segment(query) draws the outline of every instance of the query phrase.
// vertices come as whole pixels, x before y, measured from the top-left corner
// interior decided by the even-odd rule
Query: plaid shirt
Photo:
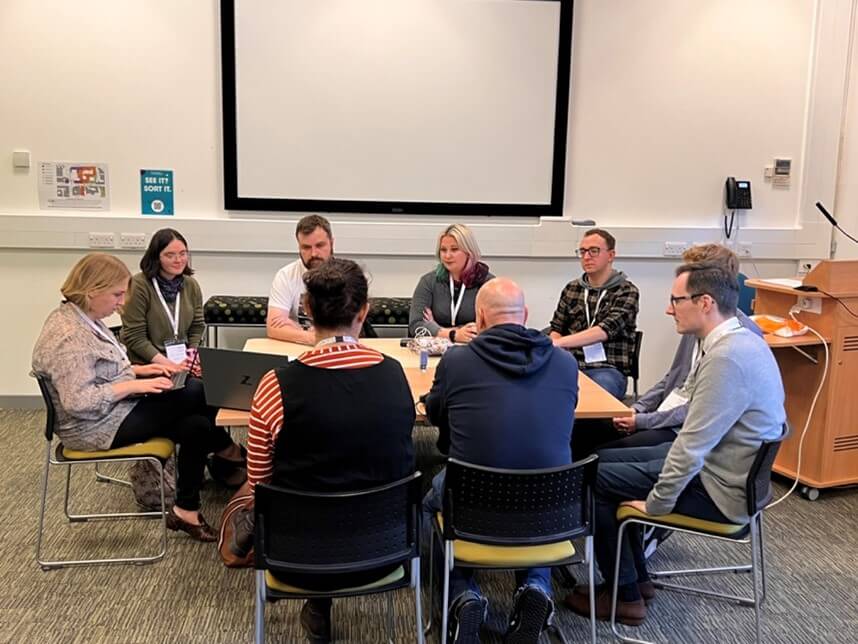
[[[629,375],[635,347],[636,320],[639,307],[639,291],[635,285],[627,280],[607,290],[596,314],[594,324],[602,328],[609,338],[603,344],[607,360],[599,363],[585,363],[583,350],[579,348],[571,349],[581,368],[611,366],[616,368],[624,374]],[[565,336],[588,329],[584,303],[584,288],[578,280],[573,280],[563,290],[551,323],[551,330]],[[601,290],[590,289],[588,296],[589,312],[594,313]]]

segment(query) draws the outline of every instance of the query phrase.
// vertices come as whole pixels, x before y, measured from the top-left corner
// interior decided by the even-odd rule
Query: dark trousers
[[[616,553],[618,547],[622,548],[621,552],[619,582],[620,586],[631,584],[648,579],[642,548],[642,536],[638,525],[626,530],[622,545],[617,540],[618,523],[616,513],[620,502],[628,500],[645,500],[657,481],[670,444],[658,446],[607,450],[599,464],[595,492],[595,536],[594,543],[596,560],[603,577],[608,583],[613,580]],[[695,476],[679,496],[673,511],[700,519],[719,522],[729,522],[712,501],[701,482],[699,476]]]
[[[116,448],[145,441],[157,437],[168,438],[180,446],[177,457],[176,506],[186,510],[194,511],[200,508],[199,491],[203,480],[206,458],[209,453],[222,451],[233,443],[226,430],[215,426],[214,419],[218,410],[206,405],[201,380],[189,377],[184,388],[143,397],[120,425],[111,447]]]

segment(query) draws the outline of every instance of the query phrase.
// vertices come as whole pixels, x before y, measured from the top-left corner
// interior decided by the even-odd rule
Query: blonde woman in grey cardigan
[[[177,484],[176,503],[168,514],[167,523],[172,530],[182,530],[199,541],[217,541],[217,534],[199,512],[199,494],[207,454],[212,452],[237,461],[241,459],[240,451],[225,431],[214,426],[210,410],[183,389],[171,391],[172,383],[169,377],[178,367],[157,364],[131,365],[125,350],[102,321],[123,304],[130,280],[129,269],[117,258],[103,253],[91,253],[82,258],[72,269],[61,289],[65,301],[48,316],[34,349],[32,364],[34,371],[48,378],[48,388],[57,411],[56,433],[67,447],[82,450],[101,450],[121,447],[159,436],[168,438],[181,445],[177,459]]]

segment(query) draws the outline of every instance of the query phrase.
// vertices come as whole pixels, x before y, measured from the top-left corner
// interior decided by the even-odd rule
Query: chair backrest
[[[748,515],[753,516],[764,508],[771,500],[773,495],[771,489],[771,477],[772,467],[783,439],[789,432],[789,427],[785,423],[781,437],[775,440],[762,442],[750,470],[746,484],[746,494],[748,506]]]
[[[597,455],[566,466],[531,470],[519,470],[492,468],[463,462],[452,458],[447,463],[443,501],[443,531],[445,539],[460,539],[494,545],[535,545],[551,543],[592,534],[592,488],[596,477]]]
[[[630,375],[634,381],[638,381],[640,374],[640,358],[642,343],[643,331],[638,329],[635,333],[635,344],[630,367]]]
[[[42,374],[35,373],[33,374],[37,381],[46,409],[45,436],[46,440],[50,442],[53,438],[54,428],[56,420],[56,412],[50,392],[48,382],[48,378]]]
[[[402,562],[417,556],[419,541],[420,471],[395,482],[365,490],[339,493],[320,493],[282,488],[261,483],[255,487],[255,568],[275,571],[317,574],[337,574],[361,571]]]

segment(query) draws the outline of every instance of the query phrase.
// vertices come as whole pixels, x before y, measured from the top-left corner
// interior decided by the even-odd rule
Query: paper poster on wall
[[[174,215],[173,191],[173,170],[152,170],[140,169],[141,197],[141,209],[143,215]]]
[[[85,209],[110,210],[108,165],[104,163],[58,162],[41,162],[39,178],[39,200],[41,209],[57,208],[62,209]]]

